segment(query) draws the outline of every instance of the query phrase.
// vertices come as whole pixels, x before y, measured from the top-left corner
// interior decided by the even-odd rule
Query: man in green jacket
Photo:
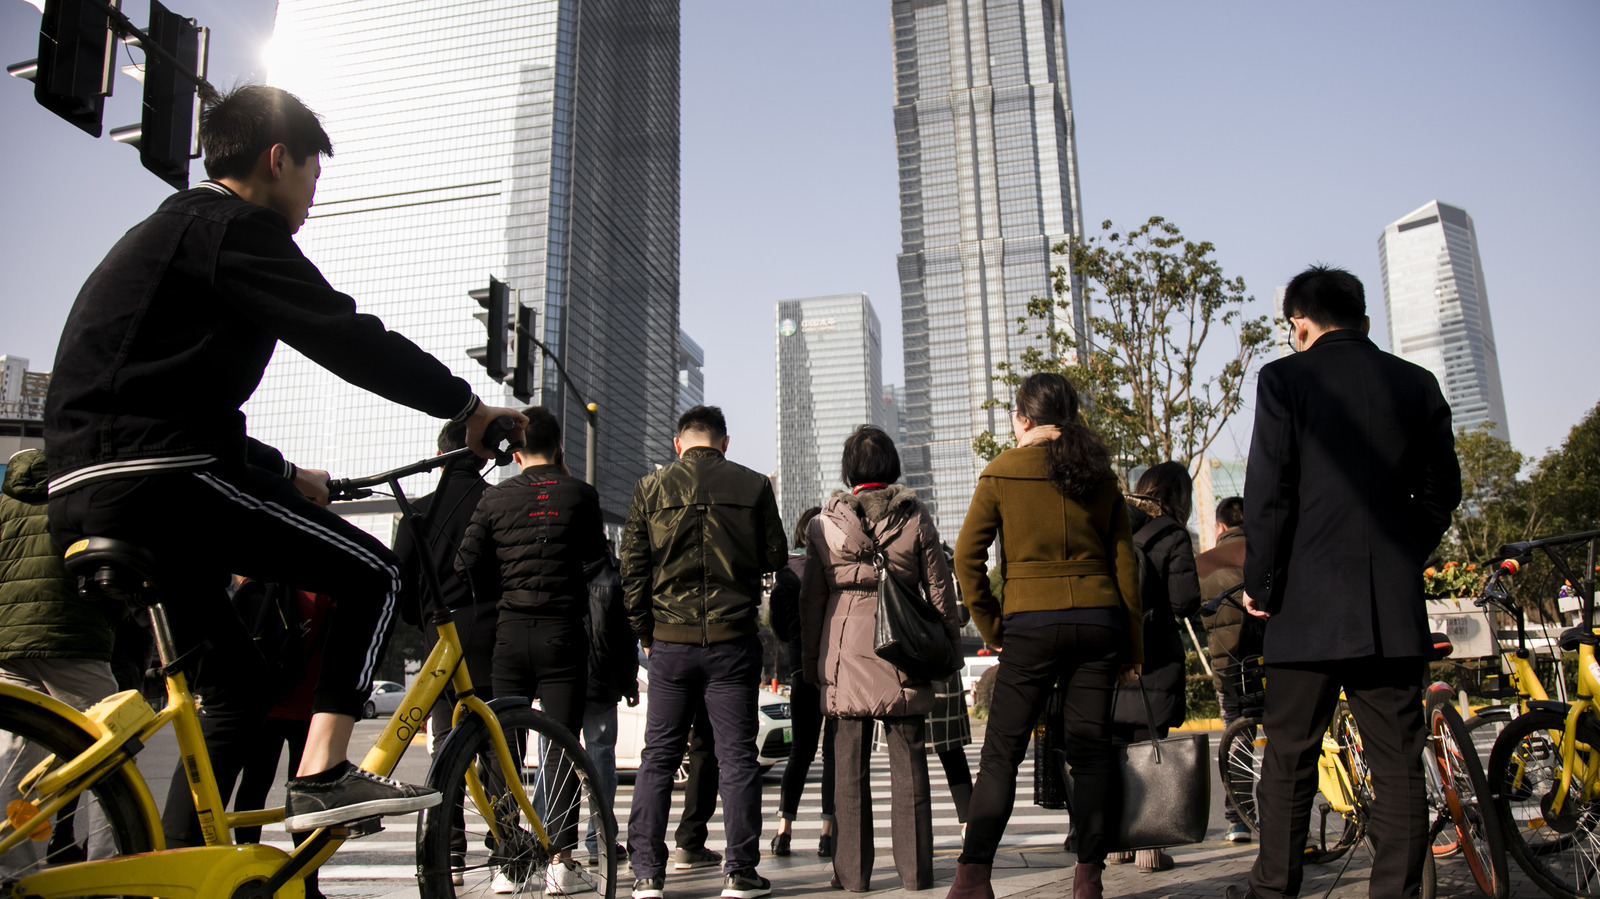
[[[629,623],[647,654],[650,692],[645,738],[629,822],[629,840],[634,876],[633,899],[662,899],[667,849],[664,840],[673,772],[682,759],[695,707],[704,701],[715,745],[727,838],[723,899],[753,899],[770,893],[770,883],[755,872],[759,856],[761,788],[756,756],[757,686],[762,671],[762,650],[757,634],[763,577],[787,561],[787,545],[769,478],[725,459],[728,440],[725,418],[717,407],[695,406],[681,415],[674,444],[680,460],[639,480],[621,539],[621,574]]]
[[[0,681],[42,692],[82,711],[118,689],[110,664],[113,642],[113,623],[124,611],[79,597],[48,532],[45,454],[40,449],[26,449],[10,457],[0,489]],[[52,840],[45,848],[29,840],[7,855],[0,867],[0,878],[39,861],[40,850],[54,864],[83,859],[83,848],[72,843],[74,827],[59,824],[76,814],[73,808],[59,812]],[[43,752],[13,734],[0,732],[0,796],[16,798],[18,783],[43,757]]]
[[[44,692],[80,710],[117,691],[110,664],[113,640],[113,623],[123,612],[80,597],[48,533],[45,455],[41,449],[25,449],[10,458],[0,490],[0,680]]]
[[[1201,585],[1202,600],[1206,603],[1242,581],[1246,542],[1243,526],[1243,499],[1237,495],[1222,499],[1216,508],[1217,543],[1213,548],[1197,555],[1195,561]],[[1237,670],[1240,635],[1247,618],[1238,599],[1218,605],[1215,612],[1203,615],[1208,649],[1224,727],[1240,717],[1239,683],[1236,675],[1230,680],[1221,674],[1226,669]],[[1239,818],[1236,809],[1225,803],[1224,816],[1231,823],[1223,838],[1228,842],[1247,843],[1252,839],[1250,830]]]

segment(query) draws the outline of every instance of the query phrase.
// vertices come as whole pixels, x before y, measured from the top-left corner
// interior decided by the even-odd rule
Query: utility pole
[[[530,341],[554,362],[560,378],[583,409],[587,421],[586,472],[585,480],[592,486],[598,486],[597,470],[598,436],[598,404],[591,402],[586,402],[576,386],[568,375],[559,356],[549,350],[547,346],[530,332],[524,322],[519,320],[516,329],[517,337]]]

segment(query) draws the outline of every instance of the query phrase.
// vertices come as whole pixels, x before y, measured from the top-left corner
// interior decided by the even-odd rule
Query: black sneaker
[[[285,829],[292,832],[307,831],[370,817],[419,811],[437,805],[441,798],[438,792],[426,787],[405,784],[368,772],[345,761],[343,773],[331,782],[323,783],[292,777],[287,783]]]
[[[830,834],[821,834],[819,840],[817,854],[819,858],[831,858],[833,855],[833,836]]]
[[[772,892],[770,881],[759,875],[753,867],[732,872],[726,876],[721,894],[722,899],[755,899],[768,895]]]
[[[703,867],[719,865],[722,863],[722,854],[702,847],[698,849],[678,849],[673,852],[672,857],[675,870],[686,870]]]
[[[788,857],[791,853],[791,835],[788,833],[782,833],[774,836],[771,842],[771,851],[774,856],[779,857]]]
[[[660,876],[646,878],[640,878],[635,881],[631,892],[632,899],[664,899],[664,878]]]

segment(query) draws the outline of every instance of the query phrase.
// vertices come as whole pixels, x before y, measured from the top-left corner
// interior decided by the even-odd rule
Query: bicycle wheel
[[[1492,810],[1481,802],[1491,795],[1476,749],[1461,717],[1451,703],[1449,694],[1430,695],[1427,712],[1429,734],[1428,749],[1438,764],[1444,801],[1454,824],[1460,850],[1478,886],[1489,896],[1504,899],[1509,890],[1499,829]]]
[[[1313,820],[1306,848],[1306,861],[1318,863],[1330,863],[1339,859],[1362,838],[1365,832],[1365,816],[1371,802],[1371,775],[1361,748],[1361,739],[1353,716],[1346,702],[1340,701],[1336,707],[1331,727],[1338,748],[1337,763],[1346,776],[1339,788],[1348,790],[1347,794],[1337,797],[1325,797],[1320,810],[1320,820]],[[1342,813],[1331,807],[1329,800],[1335,798],[1352,810]]]
[[[12,881],[52,865],[150,851],[154,846],[127,765],[107,775],[56,814],[45,839],[25,840],[0,858],[0,888],[9,893]],[[39,762],[53,754],[57,760],[70,760],[90,747],[94,740],[73,723],[41,707],[10,696],[0,695],[0,792],[8,806],[21,810],[27,802],[38,808],[53,798],[33,791],[18,792],[17,785]],[[0,823],[0,834],[10,834],[12,826]]]
[[[1559,815],[1550,810],[1563,765],[1559,744],[1565,716],[1555,712],[1534,709],[1508,723],[1491,753],[1488,782],[1505,848],[1535,883],[1549,895],[1560,897],[1600,896],[1600,803],[1583,795],[1582,771],[1593,772],[1600,763],[1600,723],[1587,716],[1580,720],[1576,739],[1588,747],[1577,749],[1577,768]]]
[[[1260,828],[1257,801],[1257,793],[1267,738],[1257,718],[1241,717],[1228,726],[1221,737],[1218,759],[1220,780],[1228,803],[1255,835],[1259,838]]]
[[[453,899],[511,892],[589,894],[605,899],[614,898],[619,855],[615,820],[590,759],[574,736],[542,713],[521,706],[496,710],[518,773],[517,783],[508,783],[502,775],[487,726],[473,718],[463,722],[437,752],[426,783],[443,794],[439,805],[422,813],[418,836],[418,879],[424,899]],[[536,811],[551,841],[547,850],[528,821],[522,819],[514,790],[523,793]],[[488,805],[481,807],[467,793],[467,774],[475,773]],[[551,864],[556,855],[575,856],[573,865]]]

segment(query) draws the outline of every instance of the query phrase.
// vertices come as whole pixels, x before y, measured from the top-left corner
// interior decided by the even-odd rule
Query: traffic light
[[[104,97],[111,93],[112,66],[116,45],[106,4],[88,0],[46,0],[41,20],[38,57],[33,75],[36,102],[95,137],[101,136]],[[13,74],[24,76],[23,65],[12,67]]]
[[[537,349],[533,336],[536,320],[536,313],[532,307],[524,305],[518,301],[517,308],[514,360],[512,379],[513,394],[523,403],[530,403],[538,385],[539,371]]]
[[[467,354],[484,366],[491,378],[498,382],[503,382],[507,373],[507,315],[509,291],[506,284],[491,276],[488,289],[473,290],[468,293],[485,311],[473,315],[486,326],[487,341],[485,346],[468,349]]]
[[[201,30],[192,20],[169,11],[157,0],[151,0],[150,23],[147,32],[152,42],[178,61],[176,67],[167,57],[146,47],[143,86],[143,109],[138,147],[142,165],[180,191],[188,188],[190,161],[193,156],[196,85],[190,73],[203,73],[204,66],[201,62]]]

